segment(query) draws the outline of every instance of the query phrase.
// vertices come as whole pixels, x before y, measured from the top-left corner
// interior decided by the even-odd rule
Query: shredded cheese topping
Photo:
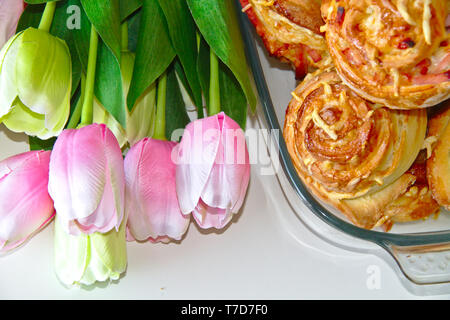
[[[252,6],[249,2],[244,8],[243,7],[241,11],[244,12],[245,12],[251,8]]]
[[[302,102],[300,98],[297,96],[295,92],[291,92],[291,94],[295,100],[299,101],[297,102]]]
[[[394,94],[395,96],[399,96],[400,90],[400,74],[398,70],[399,69],[392,68],[391,71],[393,77],[394,85]]]
[[[327,135],[333,140],[337,140],[338,136],[337,135],[325,122],[320,116],[318,113],[317,109],[314,109],[314,110],[312,114],[312,119],[315,125],[324,130]]]
[[[383,185],[383,180],[379,177],[374,177],[373,180],[380,185]]]
[[[399,12],[405,21],[409,24],[413,26],[417,25],[416,24],[415,22],[409,14],[407,9],[406,4],[407,0],[399,0],[397,6],[397,8]]]
[[[274,4],[274,0],[254,0],[254,3],[260,5],[268,7],[268,6],[272,6]]]
[[[423,15],[423,27],[422,25],[425,40],[428,45],[431,45],[431,29],[430,24],[431,14],[430,3],[431,5],[431,0],[425,0],[424,4]]]
[[[323,85],[324,89],[325,95],[328,97],[332,95],[332,90],[330,85],[326,82],[322,82],[321,84]]]
[[[363,120],[366,121],[370,119],[374,112],[374,110],[370,110],[366,115]]]
[[[423,144],[422,149],[426,149],[427,151],[427,159],[431,157],[432,153],[432,145],[439,140],[438,139],[436,136],[430,136],[425,139]]]

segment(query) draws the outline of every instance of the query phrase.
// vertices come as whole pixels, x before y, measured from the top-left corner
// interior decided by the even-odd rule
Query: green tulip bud
[[[11,38],[0,51],[0,120],[11,130],[15,132],[24,132],[29,135],[44,139],[56,136],[62,131],[68,119],[70,111],[70,100],[72,80],[72,70],[70,52],[65,42],[43,30],[28,28]]]
[[[106,111],[104,107],[95,98],[93,110],[93,122],[106,124],[115,135],[118,140],[121,147],[128,141],[132,145],[143,138],[152,136],[154,129],[154,123],[156,95],[156,87],[153,83],[139,99],[130,113],[127,108],[126,121],[126,130],[122,127],[110,113]],[[133,71],[135,59],[135,54],[128,51],[123,51],[121,55],[121,61],[122,83],[125,102],[130,87]]]
[[[118,232],[114,229],[106,233],[82,234],[78,236],[71,235],[66,232],[61,225],[56,214],[55,223],[55,267],[56,273],[60,281],[67,286],[78,285],[89,285],[93,284],[97,281],[101,282],[109,280],[115,280],[119,279],[121,274],[125,272],[127,265],[126,238],[126,218],[121,225]]]

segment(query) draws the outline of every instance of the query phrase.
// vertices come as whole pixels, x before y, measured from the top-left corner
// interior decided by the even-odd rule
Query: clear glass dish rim
[[[299,177],[291,160],[282,134],[282,130],[275,111],[271,97],[259,59],[255,59],[258,55],[254,39],[251,31],[253,27],[248,19],[246,14],[240,10],[240,5],[239,0],[235,0],[236,8],[238,15],[247,60],[254,78],[255,83],[265,120],[271,130],[278,130],[279,136],[275,143],[278,143],[279,156],[281,165],[285,174],[294,190],[310,210],[323,221],[335,228],[351,236],[373,242],[383,247],[390,244],[400,246],[417,246],[439,244],[450,242],[450,230],[430,232],[407,233],[403,234],[383,232],[374,230],[363,229],[341,219],[327,209],[313,197]]]

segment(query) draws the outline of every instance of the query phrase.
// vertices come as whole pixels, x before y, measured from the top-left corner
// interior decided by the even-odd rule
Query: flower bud
[[[58,135],[63,129],[68,119],[70,111],[70,102],[72,75],[70,52],[65,42],[43,30],[29,28],[13,36],[3,47],[0,52],[0,120],[11,130],[15,132],[24,132],[28,135],[35,136],[41,139],[46,139]]]
[[[127,265],[126,239],[125,234],[126,226],[125,219],[118,231],[114,229],[105,234],[99,233],[72,235],[68,234],[64,229],[59,220],[58,214],[55,219],[54,239],[55,251],[55,271],[60,281],[67,286],[78,285],[89,285],[93,284],[97,281],[101,282],[109,280],[115,280],[119,279],[120,275],[125,272]]]

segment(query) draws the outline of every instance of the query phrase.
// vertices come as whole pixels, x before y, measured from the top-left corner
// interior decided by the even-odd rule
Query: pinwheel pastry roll
[[[295,69],[297,78],[303,78],[309,69],[322,68],[328,68],[332,63],[328,51],[325,39],[319,28],[323,23],[320,10],[321,0],[240,0],[242,9],[247,15],[252,23],[255,27],[258,34],[262,39],[266,48],[271,55],[276,57],[285,62],[291,63]]]
[[[394,223],[401,223],[427,219],[431,215],[439,213],[440,209],[440,205],[433,198],[431,190],[429,187],[426,172],[426,167],[427,155],[426,151],[422,150],[411,167],[405,174],[414,176],[415,180],[413,184],[407,189],[405,193],[389,204],[382,210],[383,216],[379,221],[378,224],[382,225],[385,231],[389,231]]]
[[[423,144],[427,125],[426,110],[394,110],[383,107],[375,108],[374,104],[362,98],[345,85],[335,71],[318,72],[307,76],[292,93],[293,97],[287,109],[283,134],[293,163],[305,185],[319,198],[338,209],[355,224],[364,228],[373,228],[383,216],[383,209],[405,192],[415,181],[414,175],[404,173],[411,167]]]
[[[433,197],[439,204],[448,210],[450,210],[450,103],[446,102],[437,112],[432,115],[429,122],[427,138],[426,139],[426,145],[429,157],[427,161],[427,177]]]
[[[448,1],[438,0],[325,0],[322,4],[322,16],[327,24],[323,27],[331,56],[337,71],[345,83],[361,96],[371,101],[396,109],[416,109],[436,105],[450,96],[450,47],[449,34],[446,29],[446,19],[448,15]]]

